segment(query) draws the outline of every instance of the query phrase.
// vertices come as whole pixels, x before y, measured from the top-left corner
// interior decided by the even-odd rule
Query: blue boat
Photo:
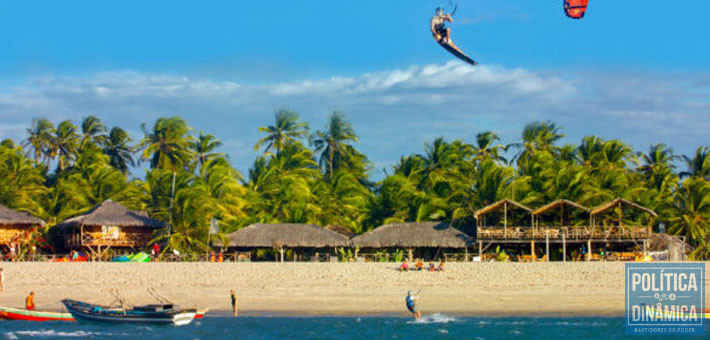
[[[178,309],[172,304],[155,304],[139,306],[135,306],[131,308],[107,306],[98,305],[65,298],[62,302],[72,316],[78,321],[89,321],[115,323],[141,323],[174,325],[177,326],[186,325],[192,322],[198,312],[194,309]]]

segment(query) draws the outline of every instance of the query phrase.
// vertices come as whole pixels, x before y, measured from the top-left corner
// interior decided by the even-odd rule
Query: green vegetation
[[[532,122],[524,128],[520,142],[503,146],[494,132],[480,132],[474,141],[437,139],[425,145],[422,153],[403,156],[381,181],[372,182],[372,166],[367,157],[355,148],[358,136],[343,113],[333,112],[320,129],[312,132],[293,110],[281,109],[276,112],[273,124],[258,128],[262,135],[253,148],[261,153],[244,176],[236,170],[225,155],[216,151],[222,144],[216,136],[202,132],[197,133],[180,117],[161,117],[150,127],[144,124],[142,138],[131,136],[119,127],[108,128],[95,116],[85,117],[78,127],[68,119],[56,125],[46,119],[34,119],[21,145],[6,139],[0,145],[0,203],[12,208],[27,211],[47,221],[50,227],[107,199],[119,202],[131,209],[144,210],[153,217],[170,223],[172,234],[157,235],[156,242],[168,242],[169,248],[188,253],[208,250],[212,240],[252,223],[305,223],[342,225],[359,234],[388,222],[439,220],[450,222],[463,229],[474,224],[472,215],[475,210],[504,198],[509,198],[531,206],[540,206],[562,197],[592,207],[621,196],[659,212],[655,227],[664,222],[670,234],[683,235],[695,247],[694,258],[710,258],[710,146],[700,146],[694,155],[680,156],[664,144],[651,145],[646,152],[636,152],[621,140],[605,140],[595,136],[584,137],[578,145],[560,145],[563,130],[552,122]],[[210,236],[209,225],[213,218],[218,221],[221,233]]]

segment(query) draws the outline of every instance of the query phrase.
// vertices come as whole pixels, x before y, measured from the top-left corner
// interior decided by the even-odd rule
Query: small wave
[[[4,333],[3,335],[5,339],[10,340],[16,340],[19,338],[16,335],[11,332],[7,333]]]
[[[428,315],[416,320],[410,321],[407,323],[414,324],[420,324],[441,323],[447,323],[457,321],[457,319],[453,317],[438,313],[433,313],[435,314]]]
[[[37,331],[18,331],[7,333],[5,333],[5,337],[10,340],[17,339],[17,336],[42,337],[77,337],[100,336],[111,336],[115,334],[109,333],[101,333],[85,331],[64,332],[60,331],[48,330],[39,330]]]

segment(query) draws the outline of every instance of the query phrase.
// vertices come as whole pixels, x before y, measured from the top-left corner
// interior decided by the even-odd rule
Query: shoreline
[[[131,304],[144,304],[156,302],[146,291],[151,287],[180,306],[209,310],[209,316],[231,316],[229,289],[236,289],[239,315],[261,317],[348,317],[409,316],[403,303],[408,290],[421,290],[418,306],[425,316],[436,313],[466,317],[622,317],[624,313],[624,262],[566,262],[511,263],[449,262],[444,272],[398,272],[398,263],[317,263],[303,262],[213,263],[195,262],[173,263],[121,263],[99,262],[81,263],[1,262],[0,267],[5,269],[5,291],[0,293],[0,306],[20,307],[29,291],[35,291],[37,310],[61,310],[60,300],[66,298],[109,305],[113,300],[108,290],[117,288]]]

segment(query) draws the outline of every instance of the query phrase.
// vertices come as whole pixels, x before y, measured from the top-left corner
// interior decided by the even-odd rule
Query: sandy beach
[[[59,300],[69,298],[104,303],[113,301],[107,290],[118,288],[129,301],[136,303],[154,302],[146,290],[154,287],[163,295],[182,305],[209,309],[217,315],[229,310],[229,289],[235,289],[238,295],[240,313],[248,315],[310,315],[315,314],[350,315],[405,314],[404,300],[407,290],[421,290],[420,307],[424,313],[443,313],[475,315],[622,315],[624,311],[624,264],[617,262],[565,263],[448,263],[446,272],[398,272],[396,263],[11,263],[1,262],[6,274],[5,291],[0,293],[0,306],[21,306],[27,293],[35,290],[38,309],[61,309]]]

